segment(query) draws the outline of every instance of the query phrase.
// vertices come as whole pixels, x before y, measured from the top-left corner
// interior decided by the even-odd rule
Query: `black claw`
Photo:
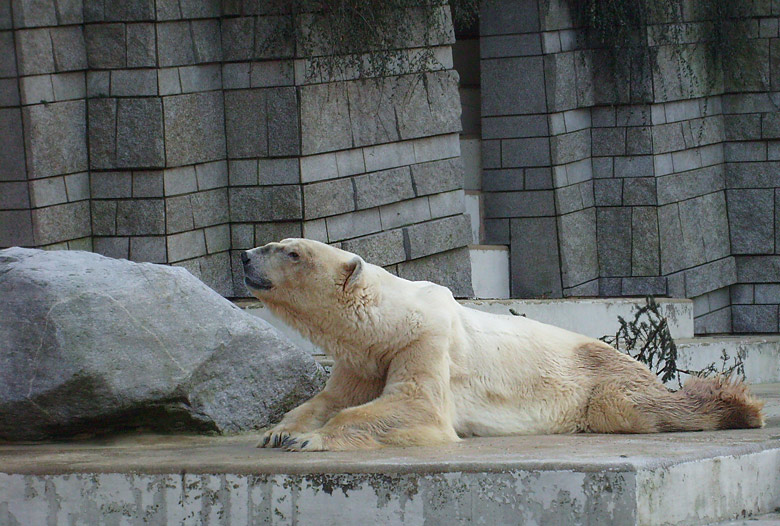
[[[269,435],[267,436],[266,436],[262,444],[262,447],[264,447],[269,443],[271,436]]]
[[[275,435],[274,438],[272,446],[273,448],[279,447],[280,443],[281,437],[280,435]]]
[[[288,446],[286,445],[290,442],[291,438],[290,436],[287,436],[282,440],[280,445],[283,447]]]
[[[301,448],[305,448],[308,445],[309,441],[310,440],[305,440],[303,443],[302,441]]]

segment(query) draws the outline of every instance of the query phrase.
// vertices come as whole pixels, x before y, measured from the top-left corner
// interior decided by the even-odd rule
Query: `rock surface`
[[[0,440],[34,440],[141,427],[162,431],[236,432],[260,428],[278,420],[284,412],[311,396],[321,386],[325,375],[313,359],[262,321],[240,310],[181,268],[111,259],[87,252],[39,250],[12,248],[0,251]]]

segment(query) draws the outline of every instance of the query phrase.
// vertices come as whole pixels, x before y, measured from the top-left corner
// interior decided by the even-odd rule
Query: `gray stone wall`
[[[93,250],[108,256],[183,266],[225,296],[246,296],[238,256],[242,250],[285,237],[304,236],[342,246],[406,278],[435,280],[451,287],[458,296],[471,296],[468,219],[463,214],[463,179],[458,139],[460,128],[457,76],[452,70],[452,34],[432,43],[421,36],[398,53],[414,54],[426,46],[434,59],[372,77],[342,70],[335,77],[318,68],[317,49],[306,49],[284,30],[294,19],[255,1],[132,0],[118,3],[99,0],[16,0],[0,7],[0,131],[8,144],[0,150],[0,246],[15,245]]]
[[[347,250],[359,253],[404,278],[432,280],[450,287],[457,296],[471,296],[470,263],[467,246],[471,240],[469,220],[464,214],[463,171],[459,156],[460,106],[457,75],[452,69],[451,45],[454,39],[451,34],[431,43],[434,57],[421,71],[416,61],[401,65],[391,74],[378,77],[341,70],[335,82],[311,61],[299,63],[295,78],[300,86],[301,147],[300,172],[304,201],[303,232],[305,237],[336,244]]]
[[[674,33],[663,22],[649,28],[646,37],[654,63],[634,63],[629,55],[619,62],[623,74],[616,74],[605,51],[588,47],[584,29],[573,22],[565,0],[497,1],[482,5],[480,33],[481,57],[483,191],[485,195],[485,235],[488,242],[510,245],[512,296],[526,297],[667,295],[695,299],[696,332],[778,332],[777,259],[775,193],[779,187],[776,145],[777,95],[772,75],[780,11],[763,1],[753,5],[750,40],[755,49],[750,65],[709,70],[702,46],[696,43],[697,13],[686,12],[686,30]],[[691,66],[694,74],[680,73],[680,53]]]
[[[89,168],[86,135],[86,94],[85,73],[87,61],[84,43],[82,9],[64,1],[60,5],[31,2],[12,7],[8,1],[0,5],[0,135],[3,139],[0,155],[0,245],[58,245],[62,248],[91,249],[89,209]]]

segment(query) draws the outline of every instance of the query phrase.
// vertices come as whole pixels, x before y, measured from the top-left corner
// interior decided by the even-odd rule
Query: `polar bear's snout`
[[[263,258],[264,254],[262,250],[263,246],[259,249],[255,249],[241,253],[241,259],[245,276],[244,280],[247,287],[250,291],[270,290],[274,285],[263,270],[264,263]]]

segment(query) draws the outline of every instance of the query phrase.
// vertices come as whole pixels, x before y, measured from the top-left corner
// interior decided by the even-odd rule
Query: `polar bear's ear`
[[[361,281],[364,265],[363,260],[358,256],[354,256],[349,262],[345,264],[345,272],[347,276],[344,283],[343,288],[346,291],[356,286]]]

